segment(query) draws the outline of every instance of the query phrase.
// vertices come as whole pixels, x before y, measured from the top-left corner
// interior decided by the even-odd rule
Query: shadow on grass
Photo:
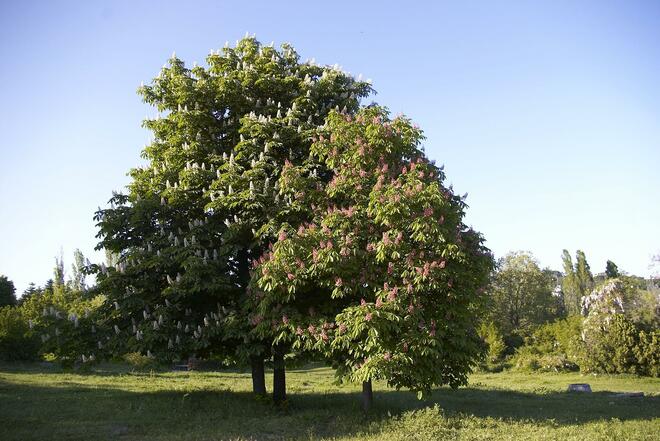
[[[572,425],[615,418],[619,420],[650,420],[660,417],[660,397],[616,399],[608,391],[585,394],[551,392],[542,394],[470,387],[456,390],[440,389],[428,401],[418,401],[411,392],[385,391],[375,392],[374,409],[366,419],[360,410],[360,396],[358,392],[290,392],[287,409],[278,409],[267,403],[259,402],[250,393],[230,391],[231,379],[224,377],[225,390],[177,390],[174,384],[172,390],[137,392],[103,385],[67,383],[48,386],[0,381],[0,413],[9,431],[4,439],[109,439],[127,435],[132,439],[160,438],[167,439],[209,438],[222,434],[222,439],[238,437],[264,439],[301,438],[327,436],[340,437],[364,432],[371,423],[380,423],[396,415],[437,404],[450,416],[473,415],[477,417],[491,417],[505,420]],[[103,372],[87,374],[93,376],[123,375],[127,372]],[[44,374],[44,370],[35,369],[29,373]]]

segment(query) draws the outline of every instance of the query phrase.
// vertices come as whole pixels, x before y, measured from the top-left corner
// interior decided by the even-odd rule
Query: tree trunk
[[[362,383],[362,406],[365,413],[368,413],[371,408],[373,401],[373,395],[372,384],[371,379]]]
[[[250,358],[251,364],[252,378],[253,392],[255,395],[264,396],[267,394],[265,381],[265,377],[264,360],[263,356],[253,356]]]
[[[283,403],[286,399],[285,363],[284,362],[284,347],[278,346],[273,348],[273,397],[274,403],[278,405]]]

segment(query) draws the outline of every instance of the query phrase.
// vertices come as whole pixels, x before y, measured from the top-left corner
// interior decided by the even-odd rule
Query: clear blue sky
[[[660,251],[660,1],[383,2],[379,1],[276,2],[268,1],[148,2],[144,1],[76,2],[4,0],[0,5],[0,273],[14,280],[20,293],[31,280],[40,285],[51,276],[54,258],[62,247],[68,270],[73,249],[79,248],[94,261],[95,230],[92,213],[127,182],[126,171],[140,162],[139,153],[150,135],[140,127],[141,118],[154,113],[134,94],[141,81],[149,82],[173,51],[188,63],[203,63],[207,53],[250,32],[265,43],[290,41],[303,57],[325,64],[339,63],[346,70],[373,79],[378,102],[412,117],[426,131],[428,156],[446,165],[447,176],[459,193],[469,192],[468,222],[485,234],[488,244],[499,257],[510,250],[531,250],[544,266],[561,269],[561,249],[584,249],[594,272],[602,271],[608,257],[628,272],[648,276],[651,255]]]

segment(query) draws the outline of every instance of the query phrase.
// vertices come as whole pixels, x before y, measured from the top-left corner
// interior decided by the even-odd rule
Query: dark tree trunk
[[[365,413],[369,412],[371,408],[373,401],[373,397],[372,384],[371,380],[362,383],[362,406]]]
[[[264,396],[267,394],[265,379],[264,359],[263,356],[252,356],[250,360],[251,364],[252,377],[253,393],[257,395]]]
[[[285,363],[284,362],[284,347],[278,346],[273,348],[273,399],[276,405],[282,404],[286,399]]]

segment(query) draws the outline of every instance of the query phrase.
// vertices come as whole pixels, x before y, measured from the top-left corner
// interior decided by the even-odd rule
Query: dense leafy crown
[[[245,38],[235,45],[210,54],[207,59],[208,67],[196,66],[188,70],[182,61],[173,56],[152,83],[138,89],[146,102],[158,108],[159,118],[144,121],[144,125],[153,132],[154,140],[142,151],[148,166],[132,169],[128,194],[115,194],[111,200],[112,207],[97,211],[100,247],[115,253],[117,260],[113,267],[97,266],[99,289],[108,296],[106,328],[112,336],[98,342],[98,347],[121,345],[166,359],[173,359],[192,353],[218,352],[230,356],[239,342],[244,351],[254,350],[252,343],[243,337],[243,296],[249,281],[249,261],[265,252],[265,244],[274,240],[282,222],[293,225],[306,220],[307,211],[298,208],[293,199],[281,186],[280,175],[286,164],[310,164],[311,136],[323,125],[328,112],[335,107],[349,114],[357,111],[360,99],[371,92],[370,84],[355,79],[335,67],[319,66],[312,62],[300,63],[297,53],[286,43],[279,51],[272,46],[263,46],[253,38]]]
[[[482,348],[472,326],[492,264],[492,255],[482,244],[481,236],[463,224],[465,202],[442,185],[444,178],[443,170],[427,160],[420,148],[421,132],[404,117],[390,118],[384,108],[368,107],[355,116],[332,111],[312,147],[312,154],[330,173],[329,183],[307,164],[286,164],[281,179],[282,190],[294,195],[292,206],[311,210],[311,220],[299,226],[287,225],[280,231],[278,241],[255,264],[258,281],[252,293],[259,309],[250,317],[256,336],[275,335],[277,342],[289,344],[293,349],[319,351],[333,360],[340,378],[355,381],[386,378],[391,385],[425,391],[438,384],[458,385],[464,383],[472,361]]]

